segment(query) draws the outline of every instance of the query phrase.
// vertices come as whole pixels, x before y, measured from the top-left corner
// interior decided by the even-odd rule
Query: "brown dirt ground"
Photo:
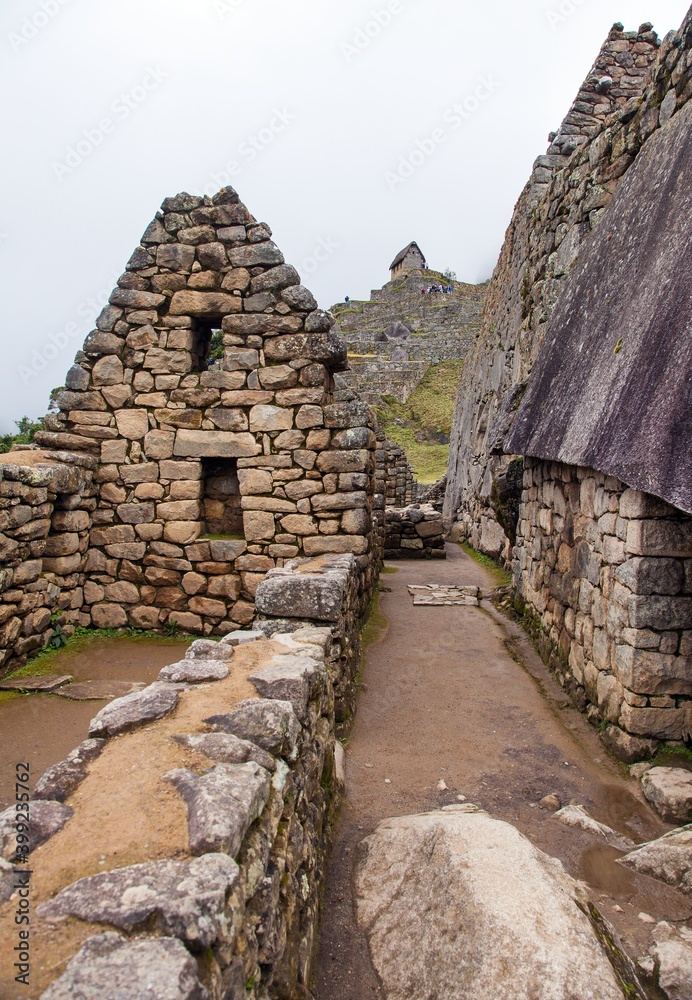
[[[638,782],[629,778],[626,768],[609,756],[585,718],[572,707],[520,628],[484,602],[484,608],[414,606],[406,585],[431,583],[494,586],[490,575],[450,543],[447,562],[401,561],[395,574],[383,576],[379,610],[389,622],[385,635],[367,650],[358,710],[348,744],[346,798],[336,833],[327,884],[315,989],[320,1000],[360,1000],[384,994],[369,960],[367,944],[356,926],[353,897],[353,873],[359,844],[384,818],[430,810],[455,801],[460,793],[496,817],[511,822],[544,852],[561,859],[569,873],[590,885],[592,898],[618,931],[630,955],[640,956],[649,944],[650,926],[637,919],[641,910],[658,919],[692,919],[692,904],[683,896],[653,879],[631,873],[613,862],[620,854],[584,832],[563,826],[537,804],[542,797],[555,791],[566,805],[573,800],[585,806],[595,818],[640,842],[670,830],[645,802]],[[439,779],[445,780],[449,791],[437,791]]]
[[[13,982],[11,954],[16,943],[14,921],[15,903],[11,900],[0,908],[0,997],[4,1000],[34,1000],[64,969],[66,963],[87,937],[111,928],[70,919],[56,925],[38,917],[35,908],[72,882],[85,876],[151,860],[188,857],[187,812],[184,802],[171,784],[161,779],[164,773],[183,766],[198,771],[210,767],[209,759],[198,752],[184,749],[171,738],[174,734],[207,731],[201,719],[227,710],[244,698],[258,696],[255,688],[246,678],[263,658],[279,649],[273,642],[260,641],[237,648],[231,662],[231,674],[227,679],[182,692],[176,711],[167,718],[111,740],[100,757],[90,765],[88,776],[67,801],[75,813],[63,830],[32,853],[31,946],[33,957],[30,989]]]

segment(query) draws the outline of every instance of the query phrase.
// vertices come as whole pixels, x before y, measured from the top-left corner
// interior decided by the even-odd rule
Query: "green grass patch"
[[[497,586],[506,586],[512,584],[512,575],[506,570],[493,558],[475,549],[466,542],[459,542],[460,546],[465,553],[475,562],[493,575]]]
[[[388,565],[383,565],[380,572],[381,575],[388,575],[397,573],[399,570],[399,568],[394,566]]]
[[[684,746],[663,746],[657,752],[652,760],[653,766],[680,766],[692,770],[692,750]]]
[[[402,404],[392,396],[384,397],[383,404],[378,410],[378,421],[388,437],[402,448],[419,481],[424,484],[433,483],[446,473],[449,455],[449,438],[451,433],[457,388],[464,363],[460,360],[451,360],[430,366],[418,387],[412,392],[406,404]]]
[[[386,618],[379,608],[379,591],[375,592],[369,616],[362,630],[362,650],[364,654],[369,647],[383,639],[388,627],[388,622]]]
[[[222,533],[220,534],[205,534],[196,539],[199,541],[215,541],[236,540],[245,541],[245,536],[241,533]]]

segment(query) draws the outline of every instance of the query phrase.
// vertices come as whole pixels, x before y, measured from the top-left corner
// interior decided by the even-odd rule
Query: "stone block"
[[[318,455],[316,463],[318,470],[324,473],[361,473],[367,470],[370,458],[370,452],[365,450],[331,450],[323,451]]]
[[[166,521],[196,521],[200,515],[200,503],[196,500],[181,500],[177,501],[164,502],[156,504],[156,516]]]
[[[230,574],[224,574],[210,579],[207,588],[207,596],[222,598],[232,601],[236,601],[240,593],[240,577]]]
[[[127,615],[123,608],[116,604],[111,604],[105,603],[94,605],[91,610],[92,623],[95,627],[104,629],[124,627],[127,623]]]
[[[678,594],[683,587],[684,577],[683,564],[681,560],[665,558],[648,558],[636,557],[630,559],[618,568],[615,578],[630,589],[634,594],[643,595],[655,594],[672,595]]]
[[[356,555],[363,555],[369,551],[369,542],[367,537],[356,535],[337,535],[329,536],[321,535],[317,537],[307,537],[303,540],[305,555],[310,557],[329,553],[335,554],[352,553]],[[420,540],[410,540],[412,546],[417,542],[416,547],[422,547]]]
[[[321,426],[323,422],[323,412],[321,406],[311,405],[304,405],[300,407],[296,416],[296,427],[300,429],[307,429]]]
[[[196,962],[181,942],[173,937],[128,939],[111,932],[88,938],[69,963],[64,973],[50,985],[43,994],[44,1000],[72,1000],[77,997],[96,996],[102,993],[105,982],[113,996],[141,996],[142,983],[147,982],[152,996],[180,1000],[203,1000],[209,995],[198,979]]]
[[[641,648],[629,646],[616,646],[615,663],[615,671],[620,681],[629,689],[637,694],[656,695],[671,694],[692,696],[692,659],[682,656],[666,655]]]
[[[149,422],[147,412],[133,409],[129,411],[128,409],[116,411],[115,416],[117,428],[120,435],[130,440],[141,440],[145,436],[149,429]]]
[[[145,482],[152,483],[157,481],[159,477],[159,465],[153,461],[144,463],[121,466],[119,469],[119,475],[123,482],[128,485]]]
[[[170,314],[174,316],[181,315],[218,319],[232,313],[238,313],[242,308],[242,298],[223,292],[217,292],[186,290],[175,292],[172,298],[170,308]]]
[[[643,492],[628,488],[623,493],[620,499],[620,517],[634,519],[669,516],[673,510],[666,502]]]
[[[79,548],[79,535],[75,532],[65,532],[67,533],[56,534],[51,536],[46,539],[44,551],[44,556],[51,557],[70,556],[77,552]]]
[[[43,570],[47,573],[53,573],[59,576],[67,576],[81,569],[82,561],[82,557],[80,553],[76,553],[72,555],[50,558],[44,558],[43,563]]]
[[[250,412],[250,429],[254,432],[265,432],[286,430],[293,427],[293,414],[292,410],[264,404],[253,406]]]
[[[633,555],[685,558],[692,557],[692,518],[684,521],[656,520],[635,520],[628,522],[626,551]]]
[[[223,431],[177,430],[175,439],[174,454],[180,457],[194,457],[231,458],[258,455],[261,451],[261,447],[250,433],[235,433]]]
[[[241,494],[244,496],[254,496],[254,495],[271,493],[273,488],[273,478],[271,473],[267,471],[256,469],[240,469],[238,473]]]
[[[366,506],[367,500],[367,494],[362,491],[355,491],[357,492],[333,494],[321,494],[314,496],[311,500],[312,509],[316,512],[342,511]]]
[[[201,533],[202,527],[200,523],[195,521],[172,521],[165,524],[164,528],[163,537],[166,542],[178,545],[186,545],[195,541]]]
[[[296,333],[303,328],[303,321],[301,317],[292,315],[284,316],[263,313],[259,314],[252,313],[225,317],[222,325],[224,334],[244,337],[249,336],[258,336],[284,334],[288,335]],[[287,360],[285,357],[276,360]]]
[[[180,628],[194,633],[203,631],[203,623],[202,618],[194,614],[177,611],[173,611],[169,616],[168,620],[172,625],[176,625]]]
[[[298,373],[287,365],[278,365],[260,369],[258,374],[260,383],[263,388],[275,390],[292,388],[297,385],[298,379]]]
[[[188,831],[190,850],[194,855],[203,855],[214,852],[236,856],[239,852],[246,833],[250,826],[261,814],[269,798],[271,783],[269,772],[252,761],[244,764],[217,764],[212,770],[201,776],[186,769],[179,769],[166,775],[184,798],[188,809]]]
[[[252,511],[244,511],[243,516],[244,536],[249,541],[259,541],[265,539],[270,539],[274,537],[276,529],[275,520],[273,514],[268,512]]]
[[[226,606],[224,602],[199,596],[195,596],[190,599],[189,606],[191,612],[207,617],[218,618],[222,619],[226,617]]]
[[[686,719],[684,709],[671,709],[639,708],[624,703],[620,720],[620,725],[631,734],[661,740],[680,740],[684,738]]]
[[[630,627],[638,629],[654,629],[660,631],[675,629],[688,629],[692,627],[692,597],[648,596],[635,596],[629,598],[628,606]]]
[[[138,588],[133,583],[124,581],[119,581],[105,586],[105,595],[106,601],[116,604],[136,604],[140,601]]]

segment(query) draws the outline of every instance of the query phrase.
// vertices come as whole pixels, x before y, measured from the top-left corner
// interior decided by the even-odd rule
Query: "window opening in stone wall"
[[[221,327],[221,318],[217,320],[212,320],[197,322],[195,344],[193,348],[193,369],[200,372],[219,367],[223,358],[223,335]]]
[[[202,514],[204,522],[204,529],[207,536],[243,537],[243,522],[237,464],[237,459],[219,458],[207,458],[202,460],[203,466],[203,481],[204,489],[202,501]]]

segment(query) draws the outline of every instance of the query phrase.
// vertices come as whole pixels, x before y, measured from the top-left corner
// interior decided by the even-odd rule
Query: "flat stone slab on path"
[[[56,691],[57,696],[76,701],[101,700],[112,700],[144,689],[147,685],[143,682],[135,682],[112,680],[93,680],[68,684]]]
[[[409,585],[408,590],[413,597],[413,606],[443,606],[448,605],[479,606],[479,588],[474,586],[446,586],[435,584],[417,586]]]
[[[60,688],[75,679],[70,675],[56,677],[54,676],[30,676],[9,680],[0,681],[0,691],[25,691],[50,693]]]
[[[469,1000],[614,1000],[622,1000],[623,993],[588,918],[577,904],[584,901],[579,885],[566,874],[560,863],[537,849],[510,824],[495,819],[469,804],[424,814],[384,820],[363,844],[366,854],[356,874],[357,921],[368,939],[373,964],[383,983],[388,1000]]]

